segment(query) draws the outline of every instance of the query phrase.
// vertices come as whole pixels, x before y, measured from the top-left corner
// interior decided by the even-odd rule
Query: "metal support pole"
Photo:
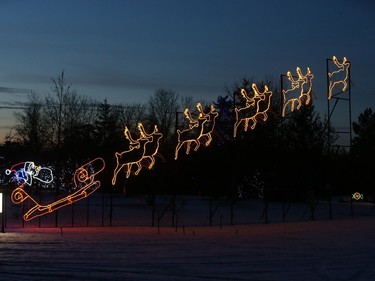
[[[2,224],[1,229],[2,233],[5,233],[5,196],[3,196],[3,193],[0,193],[1,199],[0,197],[1,201],[1,205],[2,203],[1,210],[2,220]]]
[[[89,224],[89,200],[90,202],[89,198],[89,196],[86,200],[87,204],[86,209],[87,207],[87,213],[86,211],[87,216],[86,220],[87,220],[86,224],[88,228]]]

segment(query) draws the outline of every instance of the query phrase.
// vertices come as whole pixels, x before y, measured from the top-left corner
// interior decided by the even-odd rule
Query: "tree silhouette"
[[[352,153],[354,157],[358,157],[365,161],[369,160],[374,158],[375,154],[375,112],[373,112],[371,108],[366,108],[358,117],[358,121],[353,123],[353,131],[356,136],[353,138]]]
[[[370,108],[366,108],[358,117],[358,121],[353,123],[353,129],[355,136],[353,139],[351,154],[353,164],[352,165],[354,173],[353,178],[353,182],[356,181],[356,188],[362,192],[366,192],[371,194],[375,194],[375,190],[373,186],[373,165],[369,165],[373,160],[375,156],[375,112]]]
[[[123,131],[119,123],[119,115],[115,111],[113,107],[108,103],[106,98],[98,107],[96,117],[94,121],[94,127],[95,141],[98,146],[107,148],[112,146],[118,140],[120,131]]]
[[[29,101],[23,111],[14,113],[17,122],[16,129],[17,134],[19,142],[22,143],[25,148],[37,153],[41,151],[46,146],[48,138],[48,128],[46,124],[45,116],[43,113],[43,105],[42,101],[38,95],[33,92],[28,97]]]
[[[178,98],[178,94],[172,90],[158,89],[149,99],[147,103],[148,109],[148,122],[150,127],[156,125],[158,126],[159,131],[163,133],[163,138],[162,142],[165,144],[171,143],[175,140],[173,138],[175,134],[175,119],[176,114],[179,110]]]

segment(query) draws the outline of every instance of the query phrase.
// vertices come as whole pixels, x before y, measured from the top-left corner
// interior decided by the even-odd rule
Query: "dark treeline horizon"
[[[78,94],[66,80],[63,72],[51,82],[53,94],[41,99],[36,93],[29,95],[29,102],[21,112],[15,113],[16,127],[1,146],[2,170],[17,162],[34,161],[39,165],[53,166],[57,174],[65,176],[57,179],[55,184],[48,187],[40,185],[38,191],[55,189],[70,193],[72,186],[61,181],[69,181],[77,166],[92,158],[101,157],[106,161],[106,170],[100,175],[103,192],[123,192],[126,188],[126,194],[142,194],[152,199],[158,194],[182,194],[203,195],[236,199],[247,198],[256,198],[264,200],[281,200],[285,201],[304,200],[314,205],[318,200],[327,200],[337,194],[351,194],[358,191],[373,196],[374,190],[369,183],[372,170],[365,162],[375,155],[373,128],[375,121],[375,115],[370,107],[366,109],[353,124],[354,138],[350,149],[336,146],[335,141],[338,136],[334,129],[315,110],[313,102],[289,113],[285,117],[281,116],[281,95],[274,95],[266,121],[259,119],[254,129],[243,130],[243,126],[239,127],[237,137],[233,137],[234,108],[244,104],[240,89],[249,89],[254,80],[261,90],[266,84],[271,91],[278,93],[278,82],[272,78],[257,81],[253,78],[243,79],[211,103],[206,101],[196,101],[190,97],[181,97],[173,90],[159,89],[144,103],[110,105],[106,99],[100,102]],[[124,131],[127,127],[135,140],[140,134],[137,126],[141,122],[148,134],[156,127],[163,134],[155,164],[150,170],[144,166],[138,175],[132,174],[127,179],[124,171],[120,171],[115,185],[110,184],[116,162],[114,154],[128,149],[132,142],[124,136]],[[188,155],[185,148],[180,149],[178,160],[173,159],[177,142],[176,129],[182,130],[190,125],[182,110],[186,108],[197,115],[197,102],[201,102],[206,113],[212,104],[219,114],[212,136],[212,141],[208,147],[201,145],[197,151],[192,148]],[[9,180],[2,174],[2,185],[9,185]]]

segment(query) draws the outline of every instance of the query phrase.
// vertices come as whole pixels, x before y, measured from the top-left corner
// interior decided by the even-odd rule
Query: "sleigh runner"
[[[74,174],[74,184],[77,189],[77,191],[49,204],[41,204],[25,191],[24,187],[27,183],[25,180],[20,186],[13,190],[11,195],[11,199],[15,204],[19,204],[23,202],[28,199],[35,205],[26,212],[23,216],[25,221],[29,221],[37,217],[53,212],[62,207],[72,204],[89,196],[97,190],[100,186],[100,181],[95,180],[95,176],[103,170],[104,170],[105,164],[104,160],[101,158],[97,158],[89,162],[88,162],[76,170]]]

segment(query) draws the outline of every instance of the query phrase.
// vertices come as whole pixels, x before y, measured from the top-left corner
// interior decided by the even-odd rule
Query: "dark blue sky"
[[[315,76],[313,89],[315,98],[316,109],[325,114],[327,109],[326,76],[326,60],[334,55],[341,59],[345,55],[351,63],[352,97],[352,109],[354,118],[367,107],[375,108],[375,86],[372,71],[375,61],[373,53],[375,49],[375,1],[369,0],[296,1],[206,0],[144,0],[122,1],[68,0],[64,1],[44,0],[23,1],[11,0],[0,1],[0,87],[32,90],[44,96],[51,92],[51,77],[56,77],[64,70],[67,79],[80,94],[115,103],[145,102],[159,88],[171,89],[183,96],[192,96],[198,101],[214,101],[219,95],[225,95],[225,88],[246,76],[261,79],[268,75],[274,75],[277,79],[289,70],[294,71],[298,65],[303,70],[309,67]],[[9,94],[4,88],[0,95],[0,106],[27,101],[26,94],[21,91]],[[11,126],[14,118],[9,110],[1,109],[2,128]]]

